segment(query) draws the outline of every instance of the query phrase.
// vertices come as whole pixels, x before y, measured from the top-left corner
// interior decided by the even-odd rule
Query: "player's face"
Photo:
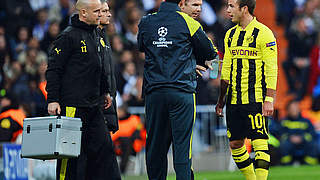
[[[100,24],[103,25],[108,25],[110,22],[111,16],[113,15],[111,15],[109,7],[107,3],[105,1],[103,4],[102,2],[101,13]]]
[[[88,24],[97,25],[99,22],[99,20],[101,16],[100,9],[101,9],[101,5],[100,0],[94,0],[89,3],[87,8],[86,9],[86,16],[87,22]]]
[[[231,19],[231,21],[235,23],[239,23],[241,20],[243,16],[244,12],[244,7],[240,8],[238,3],[237,0],[228,0],[228,4],[227,11],[228,14]]]
[[[179,5],[182,11],[183,12],[187,14],[194,19],[198,19],[200,17],[202,4],[202,0],[186,0],[185,3],[180,3]]]

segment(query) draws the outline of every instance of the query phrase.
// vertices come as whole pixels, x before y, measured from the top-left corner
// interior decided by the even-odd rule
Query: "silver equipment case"
[[[23,125],[22,146],[21,157],[26,158],[39,159],[44,160],[53,159],[68,158],[77,157],[80,155],[81,143],[81,134],[82,122],[80,118],[75,118],[60,116],[50,116],[46,117],[25,118]]]

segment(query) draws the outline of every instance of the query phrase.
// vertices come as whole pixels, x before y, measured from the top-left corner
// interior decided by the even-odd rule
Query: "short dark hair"
[[[245,6],[249,7],[248,8],[249,13],[252,15],[253,15],[256,5],[256,0],[237,0],[238,4],[239,2],[239,7],[241,8]]]
[[[166,2],[170,2],[174,3],[179,4],[181,0],[166,0]]]

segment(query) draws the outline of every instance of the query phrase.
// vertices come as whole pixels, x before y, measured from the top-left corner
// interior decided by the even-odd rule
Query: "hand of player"
[[[109,93],[105,95],[104,98],[104,109],[108,109],[111,105],[112,103],[112,99]]]
[[[213,70],[212,63],[212,61],[216,61],[214,60],[216,59],[212,60],[205,61],[205,65],[211,70]]]
[[[48,106],[48,111],[49,115],[54,115],[61,114],[61,110],[60,106],[58,102],[51,102],[53,103],[49,103]]]
[[[196,65],[196,73],[200,76],[202,77],[203,75],[201,71],[206,71],[206,68],[200,65]]]
[[[263,104],[262,111],[262,115],[265,116],[272,116],[274,111],[273,102],[265,101]]]
[[[226,103],[222,100],[220,100],[220,97],[217,103],[215,108],[216,112],[216,115],[220,117],[223,117],[223,108],[225,104]]]

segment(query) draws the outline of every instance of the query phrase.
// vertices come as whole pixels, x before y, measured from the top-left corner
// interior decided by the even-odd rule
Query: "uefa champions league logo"
[[[159,36],[159,37],[158,41],[153,41],[153,45],[156,45],[157,48],[161,48],[166,47],[167,49],[168,45],[172,45],[174,43],[171,41],[167,41],[165,37],[165,35],[166,37],[168,33],[168,29],[165,27],[160,27],[157,32]]]
[[[168,29],[164,27],[160,27],[158,30],[158,35],[160,36],[159,41],[166,41],[166,38],[164,38],[167,34],[168,33]]]

